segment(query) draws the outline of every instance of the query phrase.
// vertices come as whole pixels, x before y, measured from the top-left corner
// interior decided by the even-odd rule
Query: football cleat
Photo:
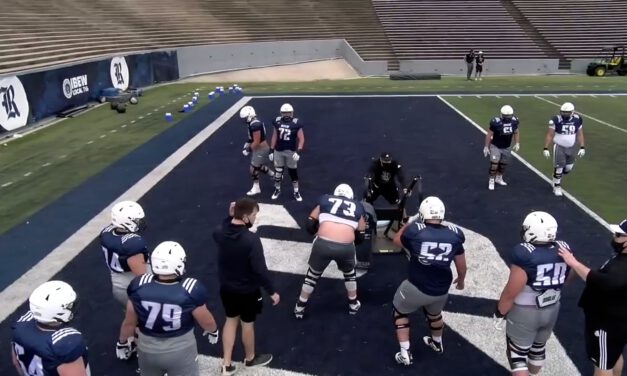
[[[299,192],[297,191],[296,190],[293,194],[294,197],[296,201],[297,201],[301,202],[303,199]]]
[[[555,196],[563,196],[563,194],[561,186],[556,186],[553,188],[553,192]]]
[[[256,195],[261,193],[260,187],[258,184],[254,184],[252,188],[247,192],[247,195],[250,196]]]
[[[302,319],[304,318],[305,308],[307,307],[303,306],[302,306],[297,303],[295,306],[294,310],[294,314],[297,319]]]
[[[281,190],[280,188],[275,188],[275,189],[271,197],[272,200],[275,200],[280,196]]]
[[[488,189],[490,190],[494,190],[495,188],[495,180],[494,178],[490,178],[489,181]]]
[[[443,344],[440,342],[435,341],[431,336],[424,336],[423,338],[423,342],[429,347],[437,353],[439,354],[443,353]]]
[[[397,352],[395,356],[395,359],[398,364],[409,366],[413,363],[413,359],[412,354],[408,351],[404,352],[406,353],[404,356],[402,350],[401,352]]]
[[[501,175],[497,175],[495,179],[495,183],[502,186],[507,186],[508,184],[503,180],[503,176]]]
[[[359,300],[356,300],[354,304],[350,304],[349,302],[349,314],[352,315],[358,314],[357,313],[361,307],[361,304]]]

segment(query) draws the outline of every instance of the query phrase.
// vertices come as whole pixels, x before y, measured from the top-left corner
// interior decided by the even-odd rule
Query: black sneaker
[[[293,195],[296,201],[302,202],[301,201],[303,200],[302,197],[298,191],[297,191],[293,193]]]
[[[261,367],[265,366],[271,362],[273,358],[274,357],[270,354],[258,354],[251,360],[245,360],[245,366],[248,368]]]
[[[235,365],[232,364],[228,366],[224,365],[223,365],[221,369],[221,375],[228,376],[232,375],[236,373],[237,369]]]

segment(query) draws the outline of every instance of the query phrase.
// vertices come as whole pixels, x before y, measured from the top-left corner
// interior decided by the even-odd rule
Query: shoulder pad
[[[416,222],[415,221],[416,228],[419,232],[420,231],[426,228],[426,225],[424,223]]]
[[[491,123],[500,123],[501,121],[500,117],[496,116],[497,117],[492,118]]]
[[[534,251],[535,250],[535,246],[533,244],[524,242],[519,244],[521,246],[525,249],[530,253]]]
[[[70,336],[77,335],[81,335],[81,332],[73,328],[69,327],[61,329],[60,329],[53,333],[51,337],[52,343],[54,345],[56,344],[64,338]]]
[[[567,242],[560,240],[556,240],[558,241],[555,241],[556,246],[564,248],[570,250],[570,247]]]
[[[298,118],[292,118],[293,123],[296,124],[298,123]]]
[[[145,274],[135,279],[139,278],[138,279],[137,286],[142,286],[146,284],[150,283],[153,281],[154,275],[150,273],[147,273]]]
[[[278,116],[275,118],[275,122],[278,123],[280,122],[281,118],[282,117]]]
[[[455,226],[451,224],[449,224],[448,223],[447,228],[457,234],[461,233],[460,232],[460,230]]]
[[[194,278],[185,278],[182,282],[182,287],[190,294],[191,294],[198,281]]]
[[[18,322],[25,322],[30,321],[34,319],[34,316],[32,312],[30,311],[28,311],[28,312],[21,316],[17,321]]]
[[[136,237],[138,237],[140,236],[134,233],[129,233],[125,235],[123,235],[121,240],[122,244],[123,244],[128,241]]]
[[[100,232],[103,233],[108,232],[114,229],[115,227],[115,226],[111,224],[107,226]]]

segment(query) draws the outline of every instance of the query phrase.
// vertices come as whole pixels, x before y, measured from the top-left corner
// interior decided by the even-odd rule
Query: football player
[[[42,284],[33,291],[29,298],[29,311],[18,319],[12,326],[12,361],[19,375],[24,376],[89,376],[88,352],[85,341],[81,333],[68,325],[73,320],[77,294],[69,284],[61,281],[50,281]]]
[[[437,353],[443,353],[442,335],[444,326],[442,311],[446,304],[451,283],[455,284],[458,291],[463,289],[467,269],[464,248],[465,236],[460,229],[452,225],[444,225],[445,206],[439,198],[431,196],[424,199],[419,206],[418,214],[411,218],[394,237],[395,244],[406,249],[409,257],[408,276],[400,285],[395,293],[393,301],[396,335],[401,349],[395,356],[395,360],[401,365],[412,365],[413,359],[410,349],[410,324],[408,315],[422,308],[428,322],[431,334],[423,337],[423,343]],[[454,261],[458,276],[454,281],[450,265]]]
[[[344,274],[345,285],[349,302],[349,314],[355,315],[362,305],[357,298],[357,286],[355,266],[356,253],[355,244],[363,241],[366,226],[363,207],[359,202],[355,201],[352,188],[347,184],[340,184],[335,189],[333,195],[324,195],[318,200],[318,204],[311,212],[308,218],[306,228],[309,233],[317,235],[312,244],[312,250],[309,258],[307,271],[300,295],[294,309],[295,316],[299,319],[303,319],[307,302],[315,288],[318,280],[331,261],[335,261],[339,270]]]
[[[523,242],[515,246],[511,253],[511,263],[509,279],[501,294],[494,316],[496,329],[501,330],[506,317],[507,356],[511,369],[512,375],[537,375],[545,362],[545,346],[551,334],[559,313],[561,290],[570,273],[570,269],[559,254],[559,247],[570,249],[565,242],[556,240],[558,225],[554,217],[545,212],[535,211],[527,215],[523,222],[521,233]]]
[[[293,196],[298,201],[302,201],[299,188],[297,165],[303,150],[305,139],[302,123],[299,122],[299,119],[294,117],[294,112],[293,108],[288,102],[281,106],[280,110],[281,116],[277,117],[273,124],[274,127],[269,157],[270,161],[274,161],[275,173],[274,177],[275,183],[275,189],[272,195],[272,199],[277,199],[281,192],[281,182],[283,177],[284,169],[286,166],[293,186]]]
[[[111,211],[111,224],[103,229],[100,234],[100,242],[106,264],[110,271],[113,295],[125,308],[128,299],[126,291],[133,278],[145,274],[147,270],[146,265],[148,258],[148,252],[146,244],[143,238],[139,233],[145,228],[145,214],[143,209],[138,203],[131,201],[122,201],[114,205]]]
[[[240,111],[240,117],[248,127],[248,140],[244,145],[242,153],[245,156],[251,155],[250,166],[250,172],[253,182],[253,186],[246,194],[252,196],[261,193],[259,182],[259,176],[260,172],[274,177],[274,172],[267,167],[270,149],[266,139],[266,134],[265,125],[262,121],[258,119],[254,108],[250,106],[245,106]]]
[[[150,261],[153,274],[145,274],[134,279],[128,288],[129,300],[127,304],[126,316],[120,330],[119,342],[116,347],[116,354],[119,359],[127,359],[132,355],[135,326],[139,328],[138,355],[141,376],[162,376],[166,373],[172,375],[199,376],[197,360],[197,345],[193,330],[195,321],[204,329],[203,336],[207,335],[210,344],[217,344],[219,335],[218,326],[212,314],[207,308],[208,293],[205,287],[195,279],[182,277],[185,271],[186,253],[180,244],[172,241],[165,241],[157,246],[151,254]]]
[[[543,154],[547,159],[550,158],[549,146],[553,142],[553,157],[554,163],[553,186],[553,192],[555,196],[562,196],[561,182],[562,176],[567,174],[573,169],[576,157],[584,157],[586,152],[583,130],[583,119],[580,114],[575,113],[575,108],[572,103],[566,102],[560,107],[560,115],[555,115],[549,122],[549,126],[545,139]],[[579,147],[577,150],[577,143]]]
[[[511,158],[511,151],[517,152],[520,148],[519,120],[514,115],[514,111],[512,107],[508,105],[503,105],[500,111],[501,115],[492,119],[486,135],[483,153],[485,157],[490,157],[489,180],[488,190],[494,190],[495,183],[504,186],[508,185],[503,178],[504,171]],[[512,147],[512,138],[515,144]]]
[[[366,201],[372,204],[381,194],[390,204],[398,204],[400,200],[397,182],[401,187],[405,187],[405,180],[401,164],[392,159],[391,153],[383,152],[379,158],[373,158],[366,177],[367,185],[365,195]],[[405,194],[407,189],[403,188]]]

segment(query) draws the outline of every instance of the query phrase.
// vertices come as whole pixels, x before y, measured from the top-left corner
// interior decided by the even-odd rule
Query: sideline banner
[[[18,129],[28,124],[57,114],[62,111],[87,104],[100,99],[102,89],[113,87],[126,90],[130,87],[143,87],[162,82],[177,80],[179,77],[177,51],[165,51],[125,56],[118,56],[108,59],[38,72],[0,78],[0,134]]]

